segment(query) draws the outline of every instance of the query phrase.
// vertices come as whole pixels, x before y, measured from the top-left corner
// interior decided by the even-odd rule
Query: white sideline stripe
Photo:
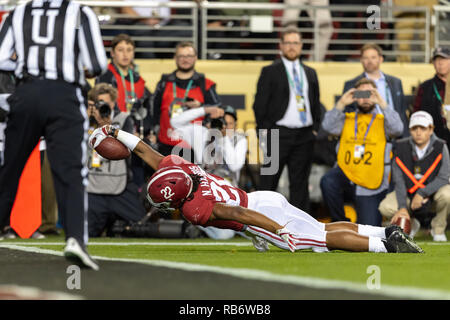
[[[89,242],[88,246],[128,246],[132,245],[143,246],[196,246],[194,245],[203,246],[252,246],[252,244],[249,240],[248,242]],[[38,242],[40,241],[31,242],[25,241],[21,242],[17,241],[13,242],[4,241],[0,241],[0,244],[11,245],[49,246],[61,245],[65,245],[65,242]],[[417,244],[422,245],[426,245],[445,246],[450,245],[450,242],[417,242]]]
[[[88,246],[113,246],[128,246],[132,245],[152,246],[192,246],[196,245],[201,246],[252,246],[252,244],[249,240],[248,242],[89,242]],[[9,245],[31,245],[46,246],[65,245],[65,242],[9,242],[2,241],[0,244]]]
[[[435,289],[431,289],[416,287],[385,285],[381,285],[380,289],[369,290],[365,284],[355,282],[335,280],[320,278],[277,274],[266,271],[252,269],[236,268],[230,268],[178,262],[159,260],[129,259],[121,258],[113,258],[94,256],[92,257],[98,260],[121,262],[137,263],[160,267],[164,267],[194,272],[212,272],[249,280],[258,280],[298,285],[319,289],[331,289],[344,290],[366,294],[383,295],[397,298],[450,300],[450,291]],[[0,244],[0,248],[5,248],[29,252],[47,254],[62,256],[62,252],[52,250],[21,246]]]

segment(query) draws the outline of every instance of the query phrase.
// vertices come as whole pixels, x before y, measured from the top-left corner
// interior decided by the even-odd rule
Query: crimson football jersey
[[[238,206],[247,207],[248,203],[247,193],[240,189],[232,186],[227,180],[215,175],[207,173],[197,165],[190,162],[176,155],[168,155],[160,163],[158,169],[170,166],[178,166],[186,173],[200,176],[200,183],[197,190],[195,191],[193,199],[185,201],[181,209],[183,216],[190,222],[195,225],[208,226],[213,226],[221,228],[230,229],[237,231],[242,231],[244,225],[236,221],[226,220],[218,220],[208,221],[213,211],[214,204],[218,202]]]

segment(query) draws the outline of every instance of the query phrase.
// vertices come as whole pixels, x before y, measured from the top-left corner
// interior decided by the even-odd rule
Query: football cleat
[[[66,245],[64,249],[64,255],[66,259],[74,263],[79,266],[89,268],[98,271],[99,267],[96,261],[92,259],[85,249],[80,244],[75,238],[71,237],[67,239]]]
[[[396,230],[392,232],[388,239],[383,241],[388,252],[399,253],[424,253],[423,249],[419,247],[416,243],[402,232]]]
[[[402,228],[401,227],[397,225],[391,224],[385,228],[385,237],[387,240],[394,231],[398,231],[403,232]]]
[[[252,236],[251,238],[253,245],[257,251],[261,252],[265,252],[269,250],[269,248],[268,244],[266,240],[258,236]]]

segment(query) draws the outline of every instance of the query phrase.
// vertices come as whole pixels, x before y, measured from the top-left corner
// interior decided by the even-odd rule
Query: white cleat
[[[268,242],[264,239],[258,236],[252,236],[251,238],[253,245],[257,251],[261,252],[265,252],[269,250]]]
[[[99,267],[96,261],[90,257],[90,256],[87,252],[79,243],[75,238],[71,237],[67,239],[66,246],[64,249],[64,255],[67,260],[71,261],[80,266],[92,269],[98,272]]]

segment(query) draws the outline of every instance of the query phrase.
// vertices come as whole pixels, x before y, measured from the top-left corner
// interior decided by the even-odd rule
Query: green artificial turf
[[[371,273],[368,266],[377,266],[380,271],[380,284],[421,288],[439,289],[450,293],[450,242],[444,243],[432,243],[428,237],[419,238],[418,242],[426,252],[422,254],[407,254],[355,253],[340,251],[335,251],[327,253],[315,253],[308,251],[292,253],[270,246],[270,251],[263,253],[257,252],[251,245],[237,246],[232,243],[242,244],[247,242],[244,238],[237,237],[229,241],[230,245],[164,245],[164,243],[211,243],[216,241],[204,238],[198,239],[153,239],[99,238],[90,240],[89,251],[91,255],[115,258],[161,260],[233,268],[240,268],[261,270],[276,274],[289,275],[348,281],[365,284]],[[39,242],[61,242],[61,245],[33,245],[44,249],[62,250],[63,237],[50,237]],[[146,242],[159,243],[159,245],[95,245],[96,242],[109,242],[113,243],[128,242]],[[23,244],[30,242],[36,243],[40,241],[19,239],[14,241]]]

